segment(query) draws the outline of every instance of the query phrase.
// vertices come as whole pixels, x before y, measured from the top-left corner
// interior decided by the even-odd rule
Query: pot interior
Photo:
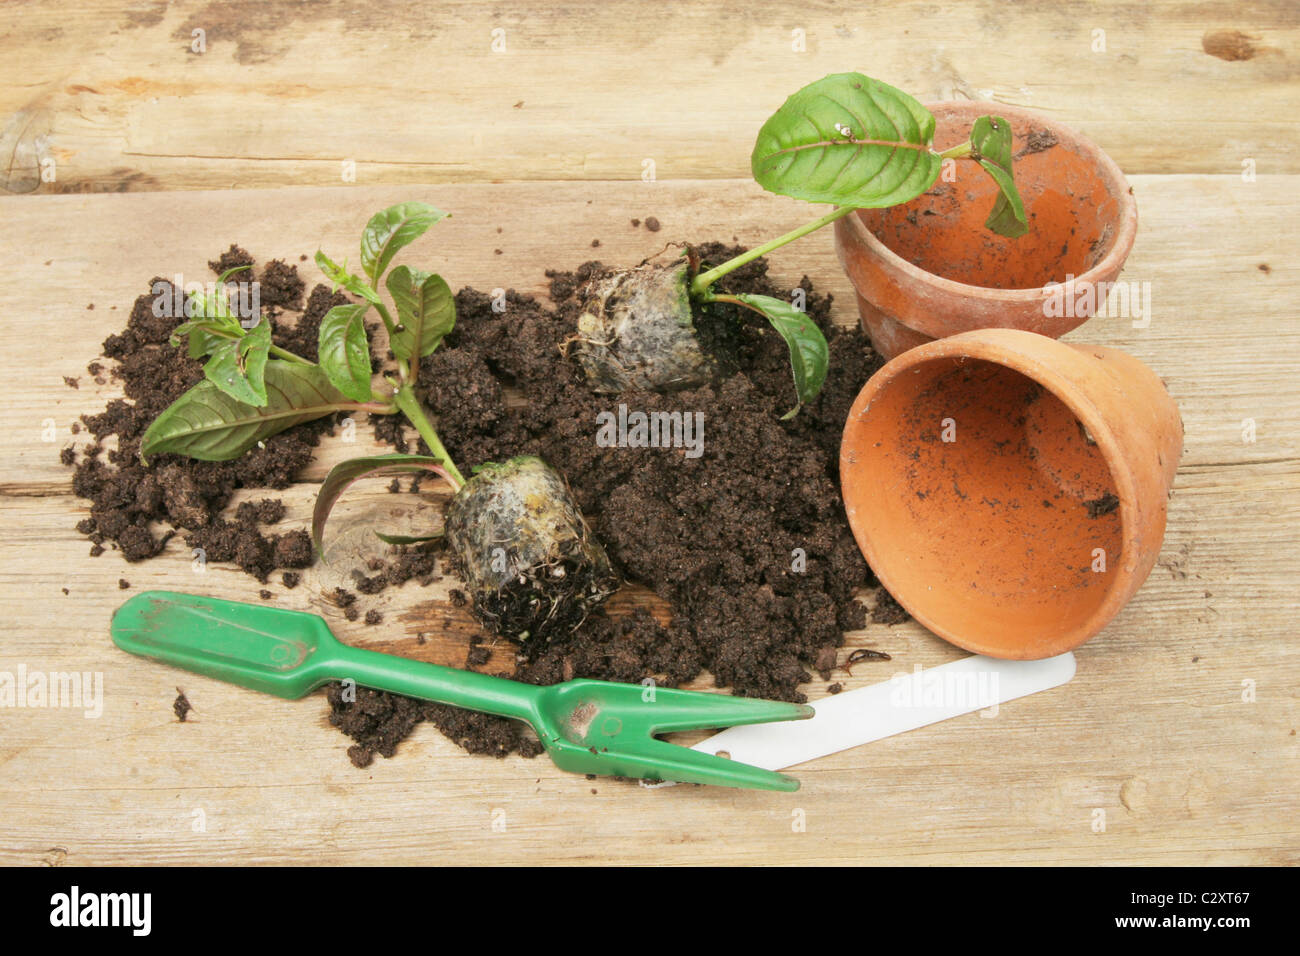
[[[864,414],[850,419],[845,444],[845,499],[856,535],[869,547],[873,568],[894,594],[919,620],[965,646],[1005,657],[1043,657],[1082,628],[1103,601],[1121,560],[1122,530],[1117,488],[1103,455],[1080,421],[1060,398],[1020,372],[989,361],[941,357],[900,372],[883,387]]]
[[[991,178],[978,163],[965,158],[949,164],[930,191],[903,206],[858,211],[866,227],[895,254],[929,273],[966,284],[995,289],[1032,289],[1086,273],[1108,253],[1118,232],[1121,207],[1119,191],[1128,189],[1121,177],[1113,177],[1109,167],[1096,162],[1100,152],[1058,128],[1017,118],[1013,122],[1013,172],[1026,212],[1030,232],[1014,240],[999,236],[983,226],[999,192]],[[966,141],[975,117],[998,112],[996,104],[935,106],[937,127],[934,144],[938,151]]]

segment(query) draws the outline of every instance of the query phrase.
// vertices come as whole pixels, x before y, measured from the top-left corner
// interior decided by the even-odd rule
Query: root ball
[[[493,633],[520,642],[545,641],[574,630],[617,589],[619,583],[606,554],[581,515],[563,478],[539,458],[526,456],[481,466],[452,500],[447,513],[445,533],[453,565],[467,586],[475,616]]]
[[[581,292],[584,308],[578,319],[578,359],[594,391],[616,393],[633,386],[662,392],[701,386],[714,378],[715,362],[702,351],[694,325],[687,283],[687,265],[678,264],[668,267],[653,265],[593,278]]]

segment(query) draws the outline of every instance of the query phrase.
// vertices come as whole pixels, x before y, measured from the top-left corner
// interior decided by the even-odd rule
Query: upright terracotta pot
[[[951,642],[973,651],[1001,658],[1038,659],[1071,650],[1099,632],[1141,587],[1159,554],[1166,521],[1166,502],[1182,450],[1182,426],[1177,407],[1153,371],[1126,353],[1097,346],[1071,345],[1029,332],[996,329],[968,332],[921,345],[888,362],[865,386],[850,411],[841,448],[841,478],[849,522],[863,552],[881,582],[920,623]]]
[[[836,249],[856,292],[862,322],[877,351],[887,358],[932,339],[980,328],[1016,328],[1058,337],[1084,322],[1104,303],[1106,285],[1117,278],[1134,242],[1137,224],[1136,202],[1121,171],[1105,153],[1074,131],[1040,114],[998,104],[963,101],[928,105],[937,120],[934,148],[942,150],[966,141],[975,118],[989,114],[1001,115],[1012,125],[1014,137],[1014,174],[1027,214],[1029,233],[1013,240],[988,231],[983,224],[997,196],[992,179],[974,162],[958,159],[953,166],[956,182],[938,181],[929,192],[899,207],[859,211],[835,222]],[[1079,308],[1062,309],[1059,316],[1048,315],[1043,288],[1050,283],[1065,283],[1073,275],[1076,291],[1092,286],[1092,297],[1077,295]]]

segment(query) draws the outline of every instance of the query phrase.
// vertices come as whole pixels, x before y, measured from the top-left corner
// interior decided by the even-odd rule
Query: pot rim
[[[1143,535],[1138,516],[1137,481],[1131,464],[1124,457],[1119,439],[1086,393],[1047,356],[1033,354],[1036,349],[1065,350],[1071,360],[1092,346],[1073,346],[1041,334],[1013,329],[979,329],[935,340],[907,350],[888,362],[869,380],[851,406],[841,446],[841,489],[851,531],[872,570],[891,595],[923,626],[950,643],[972,652],[1005,659],[1041,659],[1073,650],[1097,635],[1124,607],[1130,596],[1128,583],[1137,575],[1140,564],[1139,546]],[[892,569],[856,520],[845,492],[847,471],[860,465],[847,461],[848,430],[867,415],[876,397],[903,374],[926,362],[949,359],[988,361],[1019,372],[1053,393],[1086,427],[1098,446],[1119,498],[1121,550],[1120,563],[1107,584],[1104,598],[1088,617],[1042,651],[1015,653],[955,633],[914,608],[909,595],[895,589]],[[1029,348],[1021,348],[1014,340],[1028,335],[1033,341],[1020,339]]]
[[[1099,283],[1106,274],[1118,275],[1135,242],[1137,227],[1137,207],[1132,188],[1120,168],[1104,150],[1069,126],[1031,110],[998,104],[996,109],[986,108],[982,101],[950,100],[922,104],[932,113],[941,108],[956,108],[982,115],[996,112],[1010,120],[1031,120],[1057,134],[1059,142],[1068,143],[1098,166],[1105,177],[1118,184],[1119,229],[1109,250],[1094,266],[1071,280],[1076,284]],[[948,293],[1008,303],[1029,303],[1042,299],[1045,286],[1016,289],[1000,289],[970,284],[947,278],[920,268],[894,252],[871,231],[857,214],[850,214],[842,220],[851,232],[852,237],[891,268],[916,282],[933,286]]]

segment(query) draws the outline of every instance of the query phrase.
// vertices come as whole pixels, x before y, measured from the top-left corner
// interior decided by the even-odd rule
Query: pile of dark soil
[[[188,549],[200,549],[204,560],[234,563],[263,583],[279,568],[284,587],[295,588],[301,576],[296,572],[314,561],[309,534],[303,529],[268,534],[263,528],[278,523],[286,510],[277,498],[241,502],[230,518],[223,516],[236,489],[285,489],[310,460],[321,435],[334,429],[333,417],[304,424],[274,436],[233,462],[204,462],[177,455],[159,455],[143,466],[138,455],[142,435],[158,414],[203,377],[202,365],[168,342],[181,318],[155,314],[154,301],[173,297],[172,283],[156,277],[133,304],[126,328],[104,340],[102,356],[117,363],[106,368],[98,359],[86,367],[99,385],[110,375],[122,383],[125,398],[110,401],[102,413],[81,419],[92,440],[80,448],[64,447],[60,460],[74,468],[74,493],[91,501],[91,514],[76,527],[91,540],[91,557],[109,548],[120,550],[127,561],[139,562],[159,554],[178,533]],[[315,285],[303,306],[305,285],[294,265],[275,259],[256,272],[253,256],[234,245],[208,264],[215,276],[242,265],[251,271],[234,273],[232,282],[248,274],[259,282],[261,306],[272,322],[274,343],[309,359],[317,359],[320,321],[333,306],[351,301],[323,284]],[[355,571],[357,591],[369,595],[414,578],[426,584],[438,577],[437,556],[404,547],[387,562]]]
[[[616,619],[599,612],[567,639],[523,646],[512,678],[541,684],[579,677],[679,685],[707,672],[738,694],[799,701],[812,669],[829,678],[845,631],[863,627],[866,612],[853,595],[875,584],[846,524],[838,488],[838,443],[851,400],[880,363],[860,330],[830,325],[830,300],[802,281],[809,316],[825,331],[831,350],[830,372],[821,395],[790,421],[779,420],[794,399],[787,347],[757,316],[720,304],[696,317],[701,337],[724,373],[711,385],[666,395],[633,390],[614,396],[593,394],[566,348],[575,330],[580,286],[604,267],[592,261],[571,272],[549,273],[554,308],[510,291],[503,313],[482,293],[468,288],[457,294],[458,326],[421,368],[420,392],[437,419],[439,434],[462,469],[523,454],[539,455],[568,477],[577,500],[621,576],[654,590],[672,609],[666,626],[644,612]],[[229,519],[222,515],[237,488],[285,488],[309,460],[330,419],[294,427],[233,462],[213,463],[160,454],[146,467],[138,462],[139,438],[158,413],[203,376],[201,366],[167,343],[177,319],[154,316],[152,291],[136,300],[127,327],[103,343],[127,397],[84,419],[94,441],[80,453],[65,448],[78,494],[91,500],[91,516],[78,526],[93,542],[92,555],[114,546],[131,562],[155,556],[176,533],[210,560],[233,562],[263,582],[276,569],[297,569],[312,563],[307,531],[266,532],[284,513],[276,499],[243,502]],[[366,690],[349,702],[336,687],[329,695],[332,723],[357,741],[348,754],[359,767],[392,750],[423,719],[473,753],[538,753],[529,729],[515,722]],[[277,344],[314,359],[319,322],[330,307],[348,299],[318,284],[299,311],[305,289],[294,265],[268,263],[258,276]],[[703,414],[702,454],[679,448],[604,447],[596,441],[598,413],[618,411],[620,403],[632,411]],[[357,573],[357,591],[368,594],[413,578],[425,584],[439,576],[435,551],[400,547],[388,560]],[[761,258],[727,277],[727,290],[789,297],[770,282]],[[374,418],[375,435],[401,449],[404,435],[396,416]],[[210,265],[216,274],[253,259],[234,246]],[[739,250],[709,243],[698,250],[705,263],[722,261]],[[881,590],[880,617],[894,623],[900,610]],[[469,647],[465,666],[480,667],[488,657],[483,647]],[[358,616],[354,595],[348,595],[349,618]]]
[[[273,437],[233,462],[202,462],[175,455],[158,455],[146,466],[139,461],[140,438],[159,413],[203,377],[202,365],[167,343],[180,318],[154,314],[155,288],[170,299],[171,284],[155,277],[147,293],[136,298],[126,328],[104,340],[103,356],[118,362],[108,372],[122,383],[125,398],[110,401],[102,413],[82,419],[94,441],[80,450],[65,449],[61,460],[74,467],[74,493],[91,501],[90,515],[76,527],[92,541],[92,557],[111,546],[132,563],[156,556],[178,532],[189,549],[202,549],[204,560],[234,563],[263,582],[277,568],[303,568],[313,560],[310,538],[303,529],[267,534],[261,529],[281,519],[284,505],[273,499],[241,503],[230,520],[222,515],[238,488],[285,488],[309,461],[322,433],[332,429],[331,419],[307,423]],[[294,267],[275,260],[262,270],[263,305],[272,319],[275,343],[315,356],[315,329],[328,308],[346,299],[318,285],[301,315],[287,310],[299,304],[304,286]],[[210,265],[217,274],[233,265],[253,262],[246,252],[234,246]],[[92,361],[87,371],[102,380],[103,364]],[[116,438],[115,447],[106,448],[109,437]]]
[[[425,403],[437,412],[439,433],[454,459],[466,466],[520,454],[536,454],[569,477],[579,505],[623,577],[650,587],[670,605],[674,617],[665,628],[646,615],[616,621],[598,614],[562,643],[524,645],[513,678],[541,684],[579,677],[678,685],[709,671],[737,694],[801,701],[812,668],[828,678],[846,631],[865,626],[865,611],[853,594],[875,583],[848,529],[838,491],[838,448],[843,421],[854,398],[880,363],[860,330],[830,325],[830,300],[802,281],[808,313],[826,333],[831,350],[830,373],[821,395],[788,423],[779,418],[794,402],[787,346],[760,319],[723,305],[697,316],[697,329],[726,374],[714,385],[667,395],[633,390],[614,396],[593,394],[575,363],[561,346],[575,334],[580,285],[604,268],[592,261],[569,273],[549,273],[554,310],[526,296],[508,293],[504,312],[495,311],[488,296],[467,288],[457,295],[458,327],[420,370]],[[378,693],[352,706],[332,698],[332,721],[358,742],[351,754],[362,763],[391,748],[396,728],[411,729],[423,714],[459,743],[483,753],[536,752],[527,727],[486,716],[448,733],[445,710]],[[596,440],[598,413],[616,411],[620,402],[633,410],[704,414],[703,454],[691,459],[680,449],[601,447]],[[760,259],[729,277],[729,290],[789,297],[770,282]],[[722,262],[741,250],[710,243],[699,250],[705,262]],[[891,624],[907,617],[882,589],[879,616]]]

